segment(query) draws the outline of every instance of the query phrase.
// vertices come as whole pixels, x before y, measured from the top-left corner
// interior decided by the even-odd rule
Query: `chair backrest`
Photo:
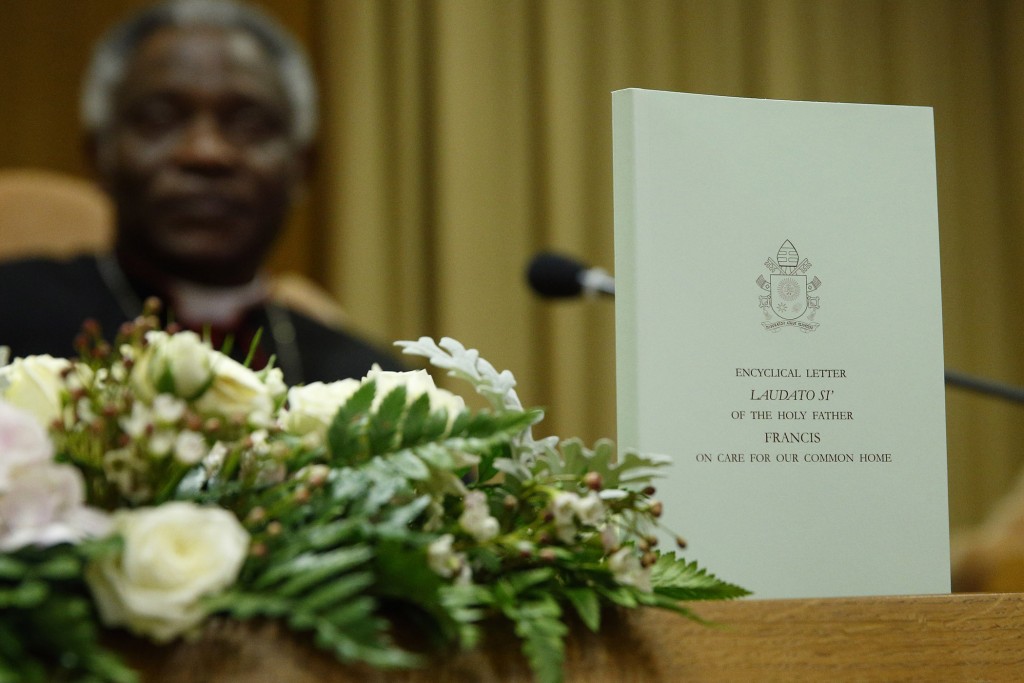
[[[97,251],[109,247],[113,228],[113,207],[107,196],[93,183],[67,174],[37,169],[0,169],[0,258],[7,259],[24,256],[46,256],[61,257],[85,251]]]
[[[67,174],[37,169],[0,169],[0,260],[32,256],[65,257],[80,253],[102,251],[109,248],[112,239],[115,207],[105,193],[93,183]],[[331,326],[343,325],[345,318],[344,312],[331,296],[312,281],[296,272],[285,272],[271,278],[271,297],[281,303]]]

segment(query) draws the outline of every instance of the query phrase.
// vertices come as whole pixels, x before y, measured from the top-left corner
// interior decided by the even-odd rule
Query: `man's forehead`
[[[128,64],[120,90],[121,95],[131,97],[148,91],[179,87],[225,89],[278,99],[285,103],[286,99],[280,77],[264,47],[252,36],[242,31],[209,27],[167,27],[158,30],[143,40]]]

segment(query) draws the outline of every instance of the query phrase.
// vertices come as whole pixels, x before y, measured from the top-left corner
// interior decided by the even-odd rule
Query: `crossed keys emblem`
[[[775,259],[769,257],[764,264],[769,271],[768,280],[763,275],[759,275],[756,282],[760,288],[769,293],[760,296],[760,306],[765,317],[762,325],[766,330],[775,332],[784,327],[797,327],[805,332],[815,331],[819,324],[813,321],[820,304],[820,296],[809,296],[823,284],[816,275],[809,282],[807,272],[813,266],[807,258],[802,259],[791,241],[787,239],[779,249]]]

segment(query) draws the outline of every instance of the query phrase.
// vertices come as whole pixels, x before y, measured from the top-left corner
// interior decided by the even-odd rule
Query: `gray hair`
[[[129,61],[147,37],[163,27],[199,26],[238,30],[249,34],[267,51],[278,73],[292,110],[291,131],[299,142],[308,143],[313,139],[317,125],[317,96],[315,80],[306,56],[294,39],[276,22],[258,10],[227,0],[171,0],[144,10],[112,28],[96,46],[84,79],[80,103],[81,123],[88,132],[100,131],[110,125],[115,91],[122,81]]]

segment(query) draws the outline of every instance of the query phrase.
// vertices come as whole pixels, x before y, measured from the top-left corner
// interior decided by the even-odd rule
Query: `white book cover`
[[[950,590],[942,332],[933,118],[931,108],[762,100],[630,89],[613,93],[617,386],[619,444],[673,457],[670,473],[658,486],[666,527],[686,537],[690,554],[709,570],[766,598],[946,593]]]

